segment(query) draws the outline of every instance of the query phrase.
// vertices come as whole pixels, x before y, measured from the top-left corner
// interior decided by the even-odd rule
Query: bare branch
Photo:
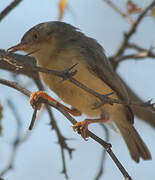
[[[130,23],[133,24],[134,22],[132,18],[130,17],[131,16],[125,13],[118,7],[110,0],[102,0],[104,1],[113,9],[120,15],[124,18]]]
[[[121,104],[131,106],[133,105],[136,106],[144,107],[144,104],[145,104],[145,108],[147,107],[149,111],[155,112],[155,109],[154,104],[150,104],[146,103],[133,102],[129,101],[125,101],[118,99],[110,98],[109,96],[115,92],[111,92],[110,94],[103,95],[86,86],[72,77],[77,71],[75,70],[72,72],[69,71],[76,65],[74,65],[71,67],[69,67],[63,71],[58,71],[44,68],[37,66],[30,66],[29,64],[29,70],[34,71],[50,74],[52,74],[60,77],[64,80],[68,80],[67,79],[72,83],[81,88],[87,92],[93,95],[101,100],[101,103],[95,108],[98,108],[106,104],[108,104],[113,105],[114,103],[119,104]],[[19,67],[20,66],[22,69],[26,68],[25,64],[20,63],[18,66],[18,63],[15,58],[3,57],[0,56],[0,58],[3,58],[8,62],[12,63],[11,64]]]
[[[18,74],[22,74],[34,79],[37,80],[39,76],[38,73],[34,72],[36,73],[30,71],[29,68],[24,68],[26,69],[20,68],[16,68],[16,66],[15,65],[10,63],[11,62],[7,62],[7,58],[16,59],[16,60],[18,63],[18,64],[22,63],[20,64],[25,64],[25,66],[30,66],[28,65],[32,66],[36,64],[36,60],[35,59],[31,57],[25,56],[18,54],[15,53],[9,54],[4,50],[2,49],[0,49],[0,69],[2,69],[10,71]],[[4,58],[5,60],[2,59]]]
[[[2,170],[1,169],[0,176],[0,177],[7,173],[9,173],[7,172],[13,168],[13,167],[17,152],[21,144],[25,142],[28,138],[29,137],[28,135],[30,134],[26,134],[23,138],[19,137],[21,136],[21,122],[22,122],[19,115],[18,116],[18,112],[17,112],[13,103],[11,100],[8,100],[8,103],[7,103],[11,110],[15,118],[17,125],[16,135],[14,140],[12,144],[11,142],[12,148],[12,149],[9,160],[6,167]],[[7,81],[6,83],[8,83]]]
[[[124,52],[130,39],[132,36],[136,31],[139,24],[140,24],[144,17],[150,9],[154,6],[155,6],[155,0],[153,0],[152,3],[149,4],[140,14],[137,19],[131,26],[128,32],[124,34],[124,37],[123,42],[122,42],[120,47],[116,53],[113,57],[113,58],[116,62],[121,55],[122,57],[122,55]]]
[[[42,72],[47,73],[54,74],[60,77],[64,80],[68,80],[88,92],[94,95],[100,99],[102,103],[100,104],[102,105],[106,103],[112,104],[115,103],[123,104],[128,105],[135,105],[141,107],[146,107],[152,111],[154,111],[154,104],[151,104],[151,101],[144,103],[117,101],[119,100],[112,99],[107,95],[102,95],[95,92],[73,78],[73,75],[77,72],[70,72],[70,70],[66,70],[62,72],[54,71],[34,66],[31,68],[24,68],[27,66],[27,62],[24,67],[23,63],[17,63],[12,61],[13,64],[10,64],[10,62],[0,60],[0,68],[6,69],[14,72],[27,75],[35,80],[36,84],[39,85],[40,83],[38,79],[38,72]],[[125,13],[110,0],[103,0],[119,14],[124,18],[128,20],[131,24],[131,27],[128,32],[124,35],[124,39],[120,47],[113,57],[111,57],[111,58],[116,65],[117,66],[120,61],[126,60],[130,58],[139,59],[143,59],[149,57],[154,58],[155,56],[153,52],[142,48],[137,46],[129,45],[129,41],[133,34],[135,33],[138,26],[148,11],[149,10],[154,6],[155,2],[154,0],[139,16],[135,23],[129,15]],[[72,153],[72,149],[67,146],[66,142],[66,138],[63,137],[53,117],[52,118],[52,113],[48,105],[47,109],[50,116],[52,127],[57,130],[56,131],[58,136],[58,141],[60,144],[63,163],[63,172],[67,178],[66,166],[65,162],[64,151],[65,148],[69,153],[69,149],[71,149],[70,152],[70,157]],[[119,168],[126,179],[131,179],[127,173],[119,162],[116,157],[111,150],[111,147],[108,146],[109,144],[106,145],[106,142],[97,137],[98,138],[94,140],[104,146],[104,144],[107,151],[110,155],[116,164]],[[7,8],[0,13],[0,22],[18,3],[22,1],[20,0],[14,0]],[[9,86],[17,89],[26,95],[29,95],[30,91],[26,90],[26,91],[22,88],[16,83],[13,83],[9,84],[9,82],[2,79],[0,79],[0,82],[4,84],[6,83]],[[47,102],[47,101],[43,99],[42,102],[49,104],[54,107],[61,111],[67,118],[69,114],[55,104],[52,104],[52,102]],[[123,55],[124,51],[128,48],[132,48],[138,51],[138,53],[126,55]],[[91,136],[92,134],[94,139],[96,136],[89,131],[86,132]],[[72,123],[74,124],[74,119],[72,119]],[[8,60],[3,57],[0,57],[6,60]],[[16,5],[12,4],[16,3]],[[69,118],[71,121],[70,117]],[[103,168],[102,166],[101,169]]]
[[[33,65],[34,67],[36,62],[34,58],[17,54],[15,53],[9,53],[9,54],[5,51],[4,50],[0,50],[0,67],[1,69],[5,69],[13,72],[18,73],[24,74],[34,79],[35,76],[35,81],[40,87],[40,81],[38,81],[38,73],[33,71],[31,68]],[[144,109],[137,107],[139,106],[134,106],[134,108],[132,108],[133,112],[142,120],[150,124],[151,124],[151,126],[155,127],[155,116],[149,109],[149,112],[146,108]],[[23,68],[21,72],[21,69],[16,69],[16,67],[8,62],[3,60],[1,57],[1,56],[7,58],[11,57],[17,61],[17,63],[22,64],[26,64],[27,67],[30,67],[28,68]],[[129,93],[132,100],[133,101],[138,102],[143,104],[144,103],[143,100],[142,101],[124,81],[124,84],[126,87]],[[114,67],[116,61],[111,60],[111,61]]]
[[[0,22],[7,14],[8,16],[8,12],[9,14],[18,4],[19,6],[19,3],[23,0],[15,0],[9,4],[0,14]]]
[[[104,164],[105,164],[104,161],[105,163],[106,152],[104,148],[102,151],[102,155],[100,159],[100,166],[97,174],[95,178],[95,180],[99,180],[103,174]],[[105,133],[105,141],[108,142],[109,142],[110,136],[108,128],[103,124],[101,122],[100,124],[103,129]]]
[[[74,149],[69,147],[66,142],[67,139],[62,135],[58,127],[56,122],[53,117],[52,113],[49,107],[48,106],[47,104],[46,106],[47,110],[50,117],[50,120],[52,121],[50,121],[53,128],[54,130],[55,128],[58,138],[58,143],[60,144],[61,148],[61,152],[65,150],[67,150],[69,154],[70,157],[72,157],[72,153]],[[3,79],[1,79],[1,83],[3,84],[4,83],[9,86],[15,88],[15,86],[17,90],[23,93],[28,96],[31,94],[30,91],[29,91],[25,89],[21,88],[21,86],[18,86],[18,84],[14,82],[13,81],[11,85],[9,82],[10,81],[3,81]],[[40,81],[38,80],[37,79],[37,84],[39,88],[39,89],[43,90],[43,87]],[[64,159],[65,158],[62,158],[63,164],[63,165],[65,164]],[[36,81],[36,76],[34,76],[35,78],[35,83]],[[65,173],[67,173],[66,170]],[[28,69],[30,68],[25,68]],[[65,175],[66,177],[66,174]]]
[[[52,127],[52,129],[54,129],[56,131],[58,139],[58,143],[60,146],[61,150],[62,164],[63,166],[62,173],[65,175],[66,179],[68,178],[66,166],[65,155],[64,156],[65,149],[68,153],[70,158],[72,158],[72,154],[75,149],[74,148],[70,148],[66,142],[68,139],[69,141],[69,139],[63,136],[54,118],[51,110],[48,104],[45,104],[47,110],[50,118],[50,123]]]
[[[134,49],[138,51],[149,51],[141,47],[136,44],[132,43],[128,43],[127,46],[129,48]]]
[[[68,178],[67,171],[66,167],[65,154],[64,155],[65,149],[68,153],[70,158],[72,158],[72,154],[74,150],[74,149],[69,147],[66,141],[69,140],[65,137],[64,137],[59,129],[59,128],[54,117],[51,109],[49,105],[45,104],[46,109],[50,118],[50,124],[52,128],[53,131],[53,128],[56,132],[58,139],[58,143],[60,146],[61,150],[62,164],[63,166],[62,173],[65,175],[66,179]],[[38,89],[40,90],[44,90],[44,88],[41,81],[39,77],[37,75],[34,80],[37,85]],[[35,116],[34,119],[35,121]],[[32,118],[33,120],[33,117]]]
[[[61,173],[63,173],[64,174],[66,179],[68,179],[69,178],[67,173],[66,164],[65,158],[64,149],[61,148],[61,152],[62,160],[63,168]]]
[[[140,52],[141,53],[145,53],[147,57],[154,58],[155,58],[155,52],[154,54],[153,49],[155,48],[151,47],[148,49],[143,48],[139,46],[138,45],[133,43],[130,43],[126,46],[129,48],[134,49]]]
[[[6,85],[19,91],[25,95],[28,96],[32,95],[30,94],[32,93],[28,90],[19,85],[18,83],[9,81],[7,80],[3,80],[5,79],[0,78],[0,83],[4,85]]]
[[[155,57],[153,57],[154,55],[153,53],[150,57],[149,54],[149,52],[145,51],[141,52],[132,54],[125,55],[118,58],[117,61],[120,62],[126,60],[130,60],[128,59],[133,60],[143,60],[147,58],[153,58],[154,60]]]
[[[134,49],[135,50],[139,52],[137,53],[129,54],[127,55],[123,55],[117,58],[117,61],[118,63],[122,61],[130,59],[135,60],[135,59],[142,60],[148,58],[150,58],[155,59],[155,53],[153,51],[153,47],[151,47],[148,49],[143,48],[139,46],[136,44],[132,43],[128,43],[126,48]],[[112,57],[111,57],[109,58],[114,58]]]

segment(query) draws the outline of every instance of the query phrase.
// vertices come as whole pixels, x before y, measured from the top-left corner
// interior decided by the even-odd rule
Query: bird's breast
[[[72,83],[68,80],[62,81],[62,78],[58,77],[58,76],[46,74],[44,73],[40,73],[41,76],[43,80],[48,86],[51,90],[55,92],[64,102],[76,108],[80,111],[90,116],[95,116],[100,114],[101,110],[100,109],[92,110],[100,101],[99,99],[79,87],[78,87]],[[51,60],[47,61],[46,65],[41,63],[37,63],[41,66],[45,68],[56,70],[63,70],[67,68],[72,66],[72,65],[77,63],[78,64],[74,67],[77,71],[77,72],[74,77],[74,78],[88,87],[99,93],[104,94],[106,94],[112,92],[111,88],[105,84],[102,80],[88,70],[87,66],[84,62],[84,61],[80,60],[77,58],[68,59],[64,58],[64,59],[59,58],[59,59],[51,61]]]

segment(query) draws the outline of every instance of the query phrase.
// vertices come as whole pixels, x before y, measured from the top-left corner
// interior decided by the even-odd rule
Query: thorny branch
[[[86,132],[88,136],[97,142],[102,146],[103,146],[112,159],[115,163],[117,167],[118,167],[125,179],[127,179],[132,180],[132,179],[129,175],[125,169],[119,161],[113,152],[111,148],[112,147],[111,144],[108,143],[103,140],[90,131],[88,129],[87,132]],[[39,103],[45,103],[55,108],[61,112],[72,124],[76,124],[77,122],[72,116],[58,105],[58,104],[51,101],[45,100],[47,99],[40,98],[38,102]],[[6,80],[0,78],[0,83],[6,85],[15,89],[28,96],[30,96],[31,92],[26,89],[18,84],[17,83]]]
[[[30,77],[31,78],[35,79],[35,83],[36,81],[38,88],[40,85],[40,81],[38,81],[39,76],[37,72],[32,71],[31,68],[22,68],[22,66],[19,67],[21,68],[17,68],[19,65],[17,67],[16,63],[17,61],[17,64],[24,65],[28,67],[32,67],[35,66],[36,62],[34,58],[17,54],[15,53],[6,53],[6,51],[2,50],[0,50],[0,68],[3,69],[16,73],[21,74],[23,74]],[[153,126],[155,126],[155,117],[150,111],[142,110],[140,109],[142,108],[137,108],[138,106],[136,108],[136,106],[132,109],[137,116],[141,118],[140,119],[145,121]],[[137,102],[139,102],[143,103],[143,102],[129,87],[125,82],[124,82],[131,98],[132,99]],[[115,65],[115,64],[113,60],[113,56],[111,56],[110,59],[113,64],[114,67]],[[8,60],[11,58],[12,61]],[[13,61],[14,58],[14,63]],[[8,61],[10,62],[7,62]]]
[[[86,91],[91,94],[95,96],[101,100],[101,102],[99,106],[98,106],[94,108],[98,108],[101,106],[105,104],[108,104],[113,105],[114,103],[126,105],[131,106],[137,106],[144,107],[153,112],[155,112],[155,110],[154,103],[151,104],[151,101],[150,101],[143,103],[136,102],[130,101],[124,101],[119,99],[115,99],[110,97],[108,97],[114,93],[115,92],[112,92],[108,94],[105,95],[97,93],[97,92],[92,89],[89,88],[80,82],[78,81],[73,77],[77,72],[76,70],[72,71],[69,71],[76,66],[74,64],[73,66],[68,68],[63,71],[59,71],[48,69],[43,68],[38,66],[29,66],[29,70],[34,71],[51,74],[61,77],[63,80],[67,80],[67,79],[72,83]],[[25,64],[19,63],[19,65],[15,58],[6,57],[8,56],[6,55],[5,57],[0,55],[0,58],[2,58],[13,65],[17,66],[19,69],[19,67],[23,69],[27,67]]]
[[[92,90],[87,87],[72,77],[72,75],[75,73],[71,73],[71,76],[69,70],[71,70],[71,68],[67,68],[69,69],[62,71],[64,72],[59,72],[46,69],[35,66],[33,66],[31,71],[36,70],[46,73],[51,73],[61,77],[64,79],[68,79],[67,78],[76,85],[82,88],[88,92],[91,93],[97,97],[99,97],[103,102],[104,103],[105,103],[104,99],[101,97],[104,97],[103,95],[99,94]],[[107,102],[111,104],[116,103],[120,103],[124,104],[129,102],[118,102],[114,100],[116,99],[112,99],[107,96],[104,96],[107,98],[109,98]],[[118,162],[118,161],[114,155],[113,157],[113,153],[110,152],[112,158],[114,158],[113,160],[118,163],[119,164],[117,164],[120,169],[121,171],[122,169],[122,168]],[[22,68],[25,67],[20,64],[20,66],[17,65],[19,64],[15,62],[15,59],[13,59],[13,61],[11,63],[18,67]],[[93,137],[95,137],[99,143],[103,145],[101,139],[96,136],[93,133]],[[64,166],[64,172],[66,172],[66,170],[65,163],[63,164]],[[91,138],[92,135],[88,130],[88,134]],[[147,104],[143,104],[143,106],[149,105],[151,104],[150,102]],[[64,154],[62,153],[62,157],[64,161]],[[17,84],[13,84],[16,85],[13,87],[17,86]],[[57,106],[56,108],[60,110]],[[8,58],[7,61],[8,62],[9,62]],[[35,113],[37,112],[35,111],[34,111]],[[64,114],[65,116],[67,115],[65,114]],[[109,149],[109,148],[110,147],[106,148]],[[134,104],[136,104],[135,102]],[[64,151],[60,151],[62,152]],[[61,111],[62,113],[62,110]],[[66,176],[67,178],[67,175]]]
[[[53,117],[52,113],[48,105],[46,105],[46,108],[48,112],[50,118],[50,122],[52,126],[52,130],[53,129],[56,131],[58,139],[58,144],[60,145],[61,149],[63,169],[62,172],[65,174],[66,178],[68,177],[66,169],[64,154],[64,150],[68,150],[67,151],[69,154],[70,158],[72,157],[72,153],[74,149],[69,147],[66,142],[67,138],[66,138],[62,135],[54,118]],[[25,71],[23,71],[23,69],[21,65],[18,66],[15,61],[11,63],[15,64],[14,65],[15,69],[15,71],[18,71],[24,74],[27,74],[28,72],[28,76],[31,76],[32,74],[32,77],[36,83],[39,89],[42,90],[43,90],[43,86],[38,75],[38,73],[34,72],[36,73],[29,73],[32,71],[28,69],[30,68],[25,68]],[[34,66],[35,62],[33,58],[30,59],[33,61],[27,61],[30,60],[29,58],[25,57],[25,61],[23,62],[24,61],[20,61],[21,64],[25,64],[25,62],[27,63],[25,67],[32,66],[30,65]],[[19,58],[21,60],[20,55],[17,55],[17,59]],[[0,62],[0,66],[1,65],[3,66],[4,64]],[[24,58],[21,59],[24,60]],[[3,55],[3,50],[2,53]],[[9,66],[4,66],[7,67]]]
[[[128,32],[124,34],[124,37],[119,49],[117,51],[114,55],[110,57],[111,62],[115,69],[116,69],[118,65],[121,61],[133,58],[136,59],[143,59],[149,57],[154,59],[155,55],[151,49],[148,50],[141,47],[133,43],[129,42],[132,36],[136,31],[140,23],[143,19],[149,10],[155,5],[155,1],[153,0],[143,11],[139,14],[138,18],[134,21],[132,19],[129,15],[125,13],[111,1],[109,0],[104,0],[109,6],[113,8],[116,12],[129,21],[131,26]],[[4,60],[3,57],[0,61],[0,69],[4,69],[21,74],[24,74],[34,79],[37,85],[41,83],[38,80],[38,75],[37,71],[39,71],[39,69],[37,70],[33,70],[28,68],[24,68],[23,64],[25,61],[25,67],[27,64],[29,68],[28,62],[29,63],[33,63],[29,66],[35,66],[35,62],[34,58],[30,57],[26,57],[21,55],[14,54],[10,54],[11,57],[14,56],[14,58],[20,60],[17,64],[22,61],[22,67],[18,66],[12,65]],[[133,109],[133,110],[137,115],[143,119],[144,119],[152,125],[155,126],[154,119],[155,119],[154,115],[153,115],[144,109],[144,113],[138,109],[137,108],[138,106]],[[9,6],[0,13],[0,22],[18,3],[22,1],[20,0],[14,0]],[[129,92],[129,93],[137,102],[141,101],[141,105],[148,106],[150,106],[150,102],[146,103],[142,103],[142,101],[137,97],[132,90],[128,88]],[[125,50],[129,48],[131,48],[137,50],[137,53],[133,54],[124,55]],[[19,87],[16,89],[21,90],[19,85],[15,83],[12,83],[11,87]],[[31,93],[27,90],[22,90],[24,94],[27,94]],[[0,50],[0,55],[2,55],[6,54],[4,51]],[[63,75],[65,74],[63,78],[63,80],[66,76],[67,75],[63,71]],[[5,83],[9,85],[9,84],[6,80]],[[110,97],[106,97],[107,100]],[[48,112],[52,112],[50,111],[48,110]],[[51,119],[52,121],[52,117],[51,115]],[[65,167],[64,165],[64,169],[65,171]],[[73,74],[76,73],[75,71]],[[73,78],[72,76],[69,77]]]
[[[102,169],[104,169],[104,165],[106,154],[106,152],[104,148],[102,151],[102,156],[100,158],[100,166],[97,174],[95,178],[95,180],[99,180],[100,179],[102,175],[104,170]],[[107,128],[104,124],[100,124],[103,129],[105,133],[105,139],[106,137],[105,141],[108,142],[109,142],[110,136],[109,132]]]
[[[101,95],[90,89],[85,86],[72,77],[76,72],[77,71],[70,72],[68,71],[72,69],[72,67],[65,70],[63,72],[55,71],[50,70],[35,66],[33,63],[33,64],[29,65],[29,69],[31,72],[36,71],[38,71],[46,73],[51,73],[61,77],[64,79],[70,78],[69,79],[70,81],[74,83],[78,86],[89,92],[98,97],[105,103],[106,100],[108,100],[107,103],[124,103],[122,104],[127,103],[129,106],[128,102],[115,102],[115,99],[112,99],[107,96],[105,96],[106,98],[107,99],[103,98],[103,95]],[[61,136],[60,134],[59,136],[59,129],[57,129],[58,138],[61,137],[59,140],[59,143],[61,139],[61,144],[63,142],[65,146],[63,148],[61,147],[62,158],[63,162],[63,171],[61,171],[65,174],[66,178],[68,177],[67,174],[66,168],[64,155],[64,151],[65,147],[68,151],[69,149],[69,147],[66,148],[65,138],[64,140]],[[23,63],[16,62],[16,59],[12,58],[11,59],[11,64],[18,67],[18,69],[24,69],[24,67]],[[154,103],[152,106],[150,102],[147,104],[145,103],[141,104],[141,106],[148,105],[152,107],[153,108]],[[7,60],[8,63],[10,63],[10,58],[4,58],[4,53],[3,55],[3,59]],[[32,66],[32,70],[30,67]],[[72,153],[72,149],[70,149],[71,151]],[[140,105],[139,103],[138,105]]]
[[[52,111],[50,107],[48,106],[50,105],[45,104],[46,109],[50,118],[50,124],[53,130],[54,129],[56,131],[58,139],[58,144],[60,145],[62,160],[63,169],[62,167],[62,172],[65,176],[67,180],[68,178],[66,166],[65,156],[64,154],[65,150],[67,151],[71,159],[72,157],[72,153],[74,150],[74,149],[69,147],[66,141],[68,140],[67,138],[63,136],[57,124],[55,119],[54,119]],[[39,77],[38,77],[34,79],[35,83],[36,83],[39,90],[44,90],[44,88],[41,81]],[[35,112],[34,110],[34,114],[35,116]],[[35,118],[34,116],[34,120],[35,122]],[[33,118],[32,121],[33,123]],[[30,127],[29,129],[31,129]],[[32,126],[33,128],[33,125]]]
[[[63,169],[62,167],[62,172],[65,176],[67,180],[68,178],[68,177],[66,165],[65,154],[64,155],[65,151],[65,149],[68,153],[71,160],[72,157],[72,153],[75,149],[69,147],[67,143],[65,142],[68,140],[70,140],[62,135],[60,130],[55,120],[56,119],[53,119],[52,111],[51,110],[48,104],[45,104],[47,110],[50,118],[51,119],[50,124],[52,125],[52,129],[54,129],[56,131],[58,139],[58,144],[60,145],[62,160]]]

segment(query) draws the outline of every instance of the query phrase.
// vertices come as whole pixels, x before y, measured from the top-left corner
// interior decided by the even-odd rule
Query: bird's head
[[[62,39],[66,38],[66,33],[69,33],[67,32],[77,29],[72,26],[68,24],[56,21],[54,22],[47,22],[39,24],[33,27],[28,31],[26,32],[22,38],[20,43],[8,49],[9,52],[23,51],[27,53],[32,54],[35,56],[35,54],[43,52],[46,47],[46,49],[50,49],[52,50],[52,47],[58,46],[61,43]]]

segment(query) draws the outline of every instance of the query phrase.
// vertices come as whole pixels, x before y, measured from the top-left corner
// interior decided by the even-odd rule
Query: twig
[[[69,147],[66,141],[68,140],[67,138],[62,135],[61,131],[60,131],[55,119],[54,119],[52,111],[49,105],[45,104],[45,106],[47,110],[48,114],[50,118],[50,124],[52,128],[53,129],[55,130],[58,138],[58,144],[60,145],[61,153],[62,161],[63,169],[62,167],[62,172],[65,176],[67,180],[68,177],[66,165],[67,164],[65,158],[65,149],[68,153],[70,158],[72,158],[72,153],[74,150],[74,149]],[[39,77],[36,77],[34,80],[37,85],[39,89],[40,90],[44,90],[42,83],[43,82],[41,82]]]
[[[64,151],[65,148],[68,152],[71,159],[72,156],[72,152],[74,151],[74,149],[69,147],[65,141],[66,141],[66,140],[65,136],[64,138],[60,131],[56,123],[56,121],[51,121],[52,125],[52,127],[56,130],[58,137],[58,142],[60,145],[62,150]],[[22,87],[17,83],[15,82],[11,82],[0,78],[0,83],[8,86],[14,88],[27,96],[30,96],[31,92],[26,89]],[[35,116],[36,110],[35,110],[33,115],[34,115],[32,119],[33,119],[31,125],[30,124],[30,129],[32,128],[35,120]],[[50,110],[48,106],[46,106],[49,114],[50,116],[50,120],[52,117],[52,115]],[[63,167],[65,163],[63,160]],[[66,170],[65,173],[67,173]],[[64,175],[67,176],[67,174]],[[64,170],[64,167],[63,168]]]
[[[104,163],[105,165],[104,161],[105,163],[106,152],[104,148],[102,151],[102,155],[100,159],[101,159],[100,162],[100,167],[97,174],[95,178],[95,180],[99,180],[101,177],[103,173]],[[104,124],[100,123],[100,124],[103,129],[105,133],[105,141],[108,142],[109,142],[110,137],[108,129]]]
[[[68,74],[68,69],[63,71],[62,73],[62,71],[58,71],[54,70],[46,69],[39,67],[35,66],[35,63],[31,64],[25,63],[26,59],[28,59],[27,55],[26,57],[25,55],[25,62],[24,59],[22,61],[18,60],[22,58],[20,58],[21,56],[22,55],[18,55],[16,60],[16,56],[12,53],[7,53],[3,51],[0,54],[0,62],[1,60],[2,59],[12,65],[16,67],[16,69],[20,69],[27,68],[28,73],[29,72],[36,71],[40,72],[53,74],[57,76],[62,77],[64,79],[66,79],[66,77]]]
[[[59,71],[48,69],[33,65],[34,66],[30,66],[29,64],[29,71],[31,68],[31,71],[35,71],[44,73],[51,74],[61,77],[63,80],[67,80],[67,79],[72,83],[81,88],[87,92],[93,95],[101,100],[101,103],[95,108],[98,108],[104,105],[104,104],[108,104],[113,105],[114,103],[119,104],[127,105],[130,106],[135,105],[133,106],[147,107],[149,111],[155,112],[155,109],[154,104],[144,103],[134,102],[121,100],[119,99],[110,98],[109,96],[115,92],[112,92],[108,94],[104,95],[97,92],[90,88],[89,88],[80,82],[78,81],[74,78],[73,77],[77,71],[75,70],[71,72],[69,71],[76,65],[69,67],[63,71]],[[16,66],[16,65],[18,66],[16,59],[12,58],[5,57],[6,60],[7,58],[7,62],[10,62]],[[24,64],[21,63],[19,64],[22,68],[27,67]],[[2,58],[1,56],[0,54],[0,58]]]
[[[108,0],[106,0],[106,1],[107,1]],[[117,10],[116,9],[116,11],[117,11]],[[123,53],[122,52],[122,54],[123,54]]]
[[[59,129],[57,124],[55,120],[53,121],[52,119],[50,122],[53,128],[53,130],[54,128],[57,134],[58,139],[58,143],[60,146],[61,150],[62,162],[63,166],[62,173],[64,173],[65,177],[68,177],[67,173],[66,166],[65,158],[63,157],[64,155],[65,149],[68,153],[71,160],[72,158],[72,154],[75,149],[74,148],[70,148],[66,142],[68,139],[62,135],[60,130]],[[51,111],[49,105],[45,104],[46,107],[49,114],[51,120]],[[52,116],[53,118],[53,115]]]
[[[103,146],[112,159],[115,163],[117,167],[118,167],[122,174],[125,178],[125,179],[132,180],[132,179],[129,175],[125,169],[119,161],[113,152],[111,148],[112,147],[111,144],[108,143],[103,140],[90,131],[88,129],[86,132],[88,136],[92,138],[93,140],[97,142],[102,146]],[[40,102],[49,104],[50,105],[54,107],[62,113],[72,124],[76,124],[78,122],[71,116],[69,116],[71,115],[59,106],[56,106],[58,105],[54,103],[45,99],[42,99]]]
[[[75,149],[69,147],[67,143],[66,142],[68,139],[61,134],[61,131],[60,131],[56,122],[53,118],[53,117],[52,113],[48,104],[45,104],[46,107],[51,120],[50,123],[53,129],[56,131],[58,139],[58,144],[60,145],[61,153],[62,161],[63,169],[62,167],[62,172],[65,176],[67,180],[68,176],[66,167],[65,154],[64,156],[65,149],[68,153],[70,158],[72,158],[72,154]]]
[[[31,94],[31,92],[18,84],[18,83],[7,80],[0,78],[0,83],[4,85],[6,85],[17,90],[23,94],[27,96],[30,96]]]
[[[23,0],[15,0],[9,4],[0,14],[0,21],[7,15],[8,15],[9,12],[10,14],[11,10],[13,10],[18,4],[19,6],[19,3]]]
[[[135,49],[136,50],[140,53],[145,53],[147,57],[154,58],[155,58],[155,52],[154,54],[153,49],[155,48],[151,47],[148,49],[143,48],[136,44],[132,43],[128,43],[127,48]]]
[[[119,62],[130,59],[136,60],[134,59],[140,59],[138,60],[149,58],[155,59],[155,54],[152,50],[153,48],[151,47],[148,49],[143,48],[136,44],[132,43],[128,43],[126,48],[127,48],[133,49],[139,52],[137,53],[135,53],[121,56],[117,58],[117,62]]]
[[[92,138],[93,140],[97,142],[102,146],[103,146],[112,159],[115,163],[117,167],[118,167],[125,179],[132,180],[132,179],[129,175],[125,169],[119,161],[113,152],[111,148],[111,144],[108,143],[103,140],[90,131],[88,129],[86,132],[88,136]],[[46,104],[50,105],[60,111],[72,124],[76,124],[78,122],[71,116],[69,116],[71,115],[55,103],[51,101],[46,100],[46,99],[41,98],[38,100],[42,103],[48,103]],[[30,96],[31,92],[27,90],[23,87],[16,83],[6,80],[0,78],[0,83],[1,83],[8,86],[13,88],[19,91],[28,96]],[[26,92],[28,93],[25,93]]]
[[[128,43],[127,46],[127,48],[136,49],[134,50],[141,51],[149,51],[141,47],[136,44],[132,43]]]
[[[29,128],[29,130],[33,130],[31,129],[33,128],[36,117],[37,113],[37,108],[35,108],[33,114],[31,122]]]
[[[124,34],[124,38],[122,43],[120,47],[117,51],[115,55],[114,54],[113,58],[116,62],[119,57],[120,55],[121,57],[124,52],[126,48],[129,41],[129,40],[136,31],[136,30],[138,26],[142,20],[143,18],[146,14],[155,4],[155,0],[153,0],[142,12],[138,17],[136,21],[132,24],[128,32]]]
[[[119,8],[110,0],[102,0],[105,2],[113,9],[120,15],[124,18],[129,22],[132,24],[134,23],[133,19],[127,14],[125,13]]]
[[[34,58],[25,56],[24,55],[16,54],[17,53],[8,54],[5,50],[1,49],[0,50],[0,68],[6,70],[19,74],[23,74],[29,77],[35,79],[33,78],[37,79],[39,76],[37,72],[33,72],[28,69],[30,68],[15,68],[17,67],[13,64],[15,63],[11,64],[11,62],[7,62],[7,59],[11,58],[12,59],[16,59],[16,60],[19,64],[21,63],[26,65],[24,66],[30,66],[28,65],[32,66],[36,64],[36,60]]]
[[[35,79],[35,83],[36,81],[38,88],[40,84],[40,81],[38,81],[39,77],[38,72],[35,72],[31,70],[31,66],[33,66],[36,64],[36,60],[32,57],[30,57],[14,53],[9,53],[9,54],[5,51],[1,49],[0,50],[0,56],[8,58],[10,57],[16,59],[17,62],[21,64],[27,64],[25,65],[30,67],[29,68],[17,69],[16,66],[12,65],[6,61],[3,60],[3,58],[0,58],[0,69],[4,69],[15,73],[23,74],[30,77],[31,78]],[[148,123],[152,126],[155,127],[155,118],[154,114],[146,109],[139,108],[138,106],[134,106],[134,108],[132,108],[133,112],[142,120]],[[138,97],[128,85],[124,82],[124,84],[126,87],[130,95],[131,99],[137,102],[143,103],[143,100]],[[111,62],[114,68],[116,68],[118,64],[113,58],[115,58],[112,56],[108,59],[112,59]],[[123,81],[122,78],[121,80]]]
[[[154,59],[155,57],[151,56],[148,55],[149,52],[138,52],[140,53],[135,53],[121,56],[117,59],[117,62],[125,61],[126,60],[130,60],[128,59],[133,60],[143,60],[149,57],[150,58]]]
[[[63,168],[61,172],[63,174],[64,174],[66,179],[68,179],[69,178],[67,173],[66,164],[65,157],[64,150],[65,149],[61,148],[61,152],[62,160]]]
[[[9,160],[6,167],[2,170],[1,169],[0,176],[0,177],[7,173],[7,172],[13,168],[13,166],[16,156],[16,154],[20,146],[24,141],[25,143],[25,137],[27,137],[29,136],[25,136],[24,138],[21,139],[20,135],[21,133],[21,122],[22,122],[19,115],[18,114],[12,101],[10,100],[8,100],[8,105],[10,108],[16,120],[17,125],[17,129],[15,138],[12,144],[12,149]],[[12,88],[14,86],[13,84]],[[8,83],[7,81],[6,83]]]

